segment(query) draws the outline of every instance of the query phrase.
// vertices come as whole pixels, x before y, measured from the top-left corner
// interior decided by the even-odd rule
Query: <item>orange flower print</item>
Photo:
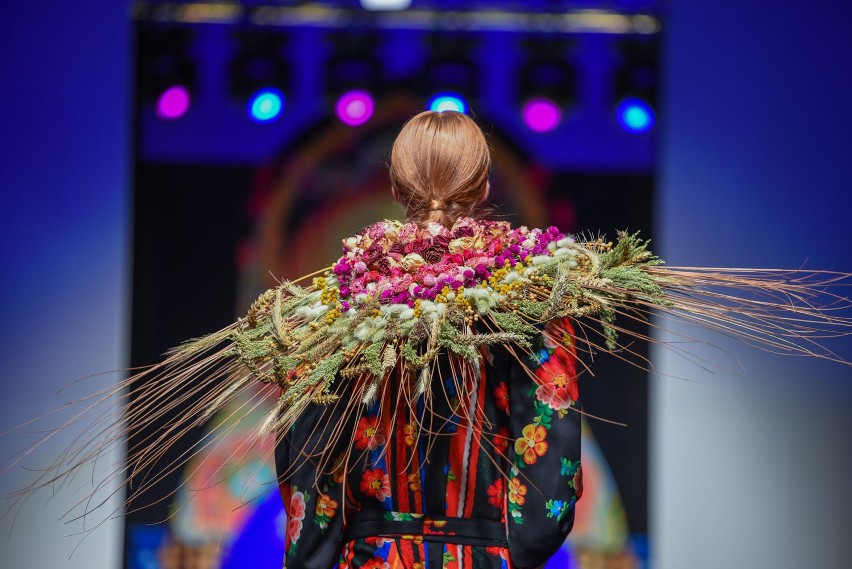
[[[503,504],[504,492],[504,482],[502,478],[499,478],[487,488],[488,497],[488,501],[492,506],[500,508]]]
[[[374,452],[377,448],[385,443],[385,438],[378,424],[378,417],[374,416],[368,416],[360,419],[355,435],[355,445],[357,449],[362,450],[366,448]]]
[[[363,493],[375,497],[378,501],[383,501],[391,495],[390,484],[388,474],[379,468],[364,471],[362,476],[360,488]]]
[[[546,428],[540,425],[528,424],[522,429],[522,436],[515,441],[515,451],[517,455],[522,456],[524,463],[529,464],[533,464],[537,461],[538,457],[542,456],[547,452],[548,444],[545,440],[547,433]]]
[[[406,423],[403,428],[403,432],[405,436],[405,441],[406,445],[410,447],[414,445],[415,439],[415,426],[410,423]]]
[[[337,484],[342,484],[344,478],[345,468],[344,468],[346,457],[346,453],[342,452],[335,458],[331,474],[332,476],[332,480]]]
[[[419,472],[415,472],[414,474],[409,474],[407,478],[409,486],[409,489],[413,492],[417,492],[421,490],[421,481]]]
[[[338,502],[325,494],[320,494],[317,502],[316,511],[316,515],[330,519],[335,516],[338,506]]]
[[[494,390],[495,403],[496,407],[509,415],[509,396],[507,382],[500,382]]]
[[[509,480],[508,491],[508,498],[510,502],[519,506],[524,504],[525,500],[525,496],[527,493],[527,487],[517,478],[513,478]]]

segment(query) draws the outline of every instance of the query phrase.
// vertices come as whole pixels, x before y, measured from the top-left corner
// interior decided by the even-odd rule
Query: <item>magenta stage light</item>
[[[336,112],[339,119],[345,124],[349,126],[359,126],[367,122],[373,114],[374,110],[374,102],[372,96],[365,91],[359,90],[352,90],[341,95],[336,104]]]
[[[167,120],[175,120],[181,117],[188,111],[191,102],[189,90],[184,85],[175,85],[167,89],[161,94],[156,103],[155,113],[160,119]]]
[[[541,133],[552,131],[560,124],[562,118],[562,114],[558,105],[550,99],[544,98],[534,98],[529,100],[523,105],[522,112],[522,116],[525,123],[530,130]]]

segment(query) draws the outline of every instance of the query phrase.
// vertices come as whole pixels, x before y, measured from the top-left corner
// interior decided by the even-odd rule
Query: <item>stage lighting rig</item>
[[[137,87],[142,103],[146,105],[153,104],[154,112],[159,119],[172,121],[181,118],[190,108],[196,84],[195,66],[189,54],[189,47],[193,38],[191,30],[184,28],[176,28],[142,27],[137,36]]]
[[[657,95],[657,41],[627,40],[618,44],[621,57],[621,64],[614,77],[614,91],[615,115],[620,125],[629,132],[638,133],[648,131],[653,127]]]
[[[380,96],[384,83],[381,62],[376,53],[381,43],[381,36],[375,31],[364,30],[359,32],[337,33],[331,35],[332,54],[326,66],[325,83],[325,92],[339,120],[349,126],[359,126],[369,121],[374,111],[374,98]]]
[[[470,55],[477,46],[477,40],[469,35],[434,34],[426,39],[430,54],[420,81],[420,92],[428,101],[427,106],[428,110],[441,111],[450,110],[467,113],[478,91],[479,79],[477,68]]]
[[[569,59],[571,41],[566,38],[527,38],[521,42],[528,61],[520,69],[518,79],[518,100],[520,104],[522,118],[527,127],[536,132],[548,132],[554,130],[561,124],[563,116],[576,101],[577,80],[576,71]]]
[[[285,108],[285,98],[289,84],[289,68],[284,58],[284,50],[287,38],[280,32],[262,32],[252,30],[233,34],[239,46],[230,68],[230,93],[244,106],[249,117],[254,121],[260,123],[272,122],[280,116]]]

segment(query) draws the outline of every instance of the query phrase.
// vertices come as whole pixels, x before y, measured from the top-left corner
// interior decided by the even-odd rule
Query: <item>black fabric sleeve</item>
[[[344,504],[342,479],[326,465],[325,472],[320,472],[315,453],[323,447],[322,430],[313,428],[317,425],[328,424],[329,418],[317,408],[312,408],[300,419],[292,430],[284,435],[276,446],[276,468],[279,478],[279,487],[287,517],[284,529],[286,548],[284,566],[288,569],[335,567],[340,557],[344,528],[342,511]]]
[[[550,324],[534,348],[532,357],[517,351],[517,356],[528,358],[523,362],[533,374],[533,378],[515,357],[509,359],[510,430],[513,441],[508,453],[512,464],[508,480],[507,497],[508,512],[507,527],[510,554],[515,565],[520,568],[538,567],[544,563],[560,548],[573,525],[575,504],[582,492],[582,474],[580,462],[581,418],[579,400],[576,353],[573,347],[574,337],[570,322]]]

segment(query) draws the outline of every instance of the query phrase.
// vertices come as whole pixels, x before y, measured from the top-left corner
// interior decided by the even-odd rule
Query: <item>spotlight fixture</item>
[[[460,94],[449,92],[443,92],[437,94],[430,99],[427,106],[428,110],[437,112],[452,111],[463,113],[467,113],[469,108],[464,98]]]
[[[338,100],[335,107],[336,113],[341,122],[349,126],[359,126],[366,123],[372,116],[374,111],[374,101],[372,96],[368,92],[361,90],[351,90],[342,94]]]
[[[523,120],[530,130],[541,133],[552,131],[561,123],[562,117],[562,112],[558,105],[551,99],[544,97],[535,97],[527,100],[523,105],[522,110]]]
[[[339,33],[331,35],[332,54],[326,66],[325,83],[325,90],[339,120],[345,125],[355,127],[365,124],[372,117],[375,106],[374,99],[379,93],[384,83],[381,62],[376,54],[377,46],[381,45],[381,38],[373,31],[350,32],[343,34]]]
[[[644,101],[640,99],[628,98],[621,101],[617,107],[616,114],[620,125],[627,131],[637,133],[648,131],[654,126],[654,113],[652,108]]]
[[[158,118],[165,120],[175,120],[186,114],[191,104],[191,99],[190,92],[187,86],[183,85],[173,85],[161,93],[156,102],[155,113]]]
[[[420,91],[428,98],[427,109],[441,111],[450,110],[465,113],[469,112],[471,102],[477,90],[479,79],[477,68],[469,55],[476,47],[476,40],[469,36],[461,35],[456,36],[443,34],[427,37],[427,45],[431,53],[420,79]]]
[[[283,49],[287,38],[278,32],[260,32],[253,30],[249,32],[237,32],[235,37],[239,45],[238,51],[230,65],[230,88],[232,96],[245,106],[248,117],[253,121],[259,123],[270,123],[280,117],[285,108],[285,95],[288,85],[288,66],[283,57]]]
[[[139,60],[137,80],[138,90],[144,104],[152,104],[156,116],[162,120],[171,121],[179,119],[189,111],[192,101],[192,93],[195,87],[195,68],[188,52],[193,37],[188,29],[178,29],[142,28],[138,36],[138,56]]]
[[[530,130],[540,133],[550,132],[561,124],[565,111],[576,101],[576,71],[567,58],[571,43],[566,40],[529,38],[522,42],[528,60],[520,69],[518,80],[518,97],[523,121]]]
[[[274,120],[282,113],[284,106],[284,99],[283,95],[278,89],[270,88],[264,88],[255,92],[249,100],[248,109],[251,118],[256,122],[269,122]]]
[[[623,59],[614,79],[614,94],[616,118],[623,129],[629,132],[638,133],[649,131],[654,125],[654,108],[656,104],[657,48],[654,41],[631,40],[620,43],[619,50]]]

